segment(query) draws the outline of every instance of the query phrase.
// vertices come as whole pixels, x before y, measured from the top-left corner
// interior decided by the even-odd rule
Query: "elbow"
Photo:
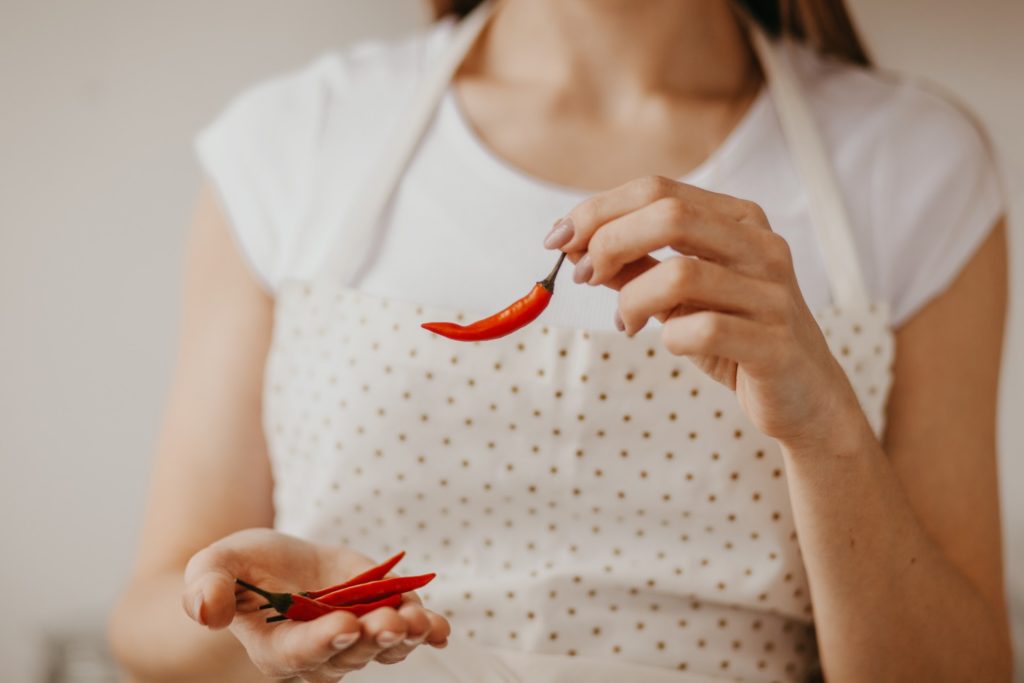
[[[988,652],[987,668],[989,675],[976,680],[989,680],[1002,683],[1012,683],[1014,671],[1013,639],[1005,611],[993,620],[994,633],[990,639],[991,645]]]
[[[181,610],[178,593],[179,575],[175,573],[165,577],[154,577],[138,580],[126,589],[112,610],[107,625],[107,640],[110,651],[125,680],[134,683],[228,683],[257,680],[258,674],[243,649],[229,633],[213,634],[191,622]]]
[[[993,659],[993,673],[992,680],[1008,683],[1012,683],[1014,663],[1013,660],[1013,649],[1011,637],[1008,631],[1004,631],[997,644]]]
[[[132,683],[169,683],[173,678],[158,673],[159,663],[148,656],[151,648],[147,646],[147,630],[140,616],[141,611],[136,604],[137,600],[133,598],[134,589],[130,586],[118,599],[108,619],[106,633],[109,650],[125,681]]]
[[[116,663],[127,680],[133,683],[149,683],[149,679],[143,676],[139,670],[137,635],[135,631],[137,626],[131,616],[131,610],[126,606],[130,599],[129,591],[119,597],[108,619],[106,633],[108,646]]]

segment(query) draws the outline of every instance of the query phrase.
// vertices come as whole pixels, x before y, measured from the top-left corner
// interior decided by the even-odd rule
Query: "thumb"
[[[184,610],[197,623],[215,629],[221,629],[230,625],[236,613],[235,581],[240,563],[237,553],[227,548],[219,547],[215,544],[199,552],[190,559],[185,571],[185,589],[182,597]]]

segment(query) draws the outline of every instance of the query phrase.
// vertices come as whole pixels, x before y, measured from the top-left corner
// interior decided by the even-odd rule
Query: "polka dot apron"
[[[487,6],[463,21],[448,53],[424,84],[400,132],[346,223],[346,236],[314,282],[287,281],[278,292],[273,343],[266,372],[265,419],[275,481],[276,528],[318,541],[347,545],[378,559],[405,548],[404,574],[436,570],[439,578],[420,594],[428,606],[452,620],[452,645],[444,651],[420,650],[398,667],[372,666],[350,678],[358,682],[597,681],[800,681],[815,671],[816,661],[811,602],[792,516],[781,450],[746,419],[733,393],[660,346],[657,331],[645,331],[630,339],[619,333],[562,328],[538,323],[493,342],[455,343],[420,329],[421,320],[464,319],[461,312],[370,296],[353,288],[376,226],[451,76],[488,17]],[[848,374],[874,429],[881,431],[893,347],[885,308],[868,303],[836,184],[782,51],[754,30],[752,34],[797,165],[810,188],[819,244],[833,278],[833,307],[817,315],[833,351]]]

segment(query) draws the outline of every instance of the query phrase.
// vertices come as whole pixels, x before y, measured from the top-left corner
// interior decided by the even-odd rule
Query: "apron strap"
[[[341,219],[325,253],[318,277],[334,283],[351,283],[358,278],[372,249],[380,219],[384,215],[407,166],[414,155],[454,75],[484,27],[492,12],[492,2],[484,2],[458,23],[453,40],[436,64],[432,64],[404,115],[400,119],[393,135],[375,166],[371,170],[359,196]]]
[[[765,73],[787,143],[808,192],[810,213],[831,285],[833,300],[840,307],[867,307],[869,300],[858,259],[848,214],[824,144],[791,65],[781,45],[771,42],[754,21],[749,22],[754,47]],[[486,0],[458,24],[453,40],[439,60],[429,71],[375,166],[368,175],[366,186],[338,224],[345,226],[335,232],[325,253],[319,277],[336,284],[353,284],[367,264],[380,220],[385,213],[399,183],[456,72],[493,13],[493,3]]]
[[[771,94],[788,147],[807,190],[811,218],[830,282],[834,304],[839,307],[867,307],[870,302],[858,257],[851,224],[835,173],[819,129],[813,117],[783,42],[773,43],[755,22],[749,21],[750,35],[770,87]]]

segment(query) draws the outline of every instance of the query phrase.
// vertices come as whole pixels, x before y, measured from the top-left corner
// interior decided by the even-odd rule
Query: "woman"
[[[397,44],[366,44],[251,91],[204,133],[198,146],[208,178],[188,258],[184,331],[138,567],[112,623],[112,642],[136,680],[249,680],[259,674],[332,682],[377,660],[352,681],[803,680],[821,671],[829,681],[1007,680],[1009,651],[1001,572],[993,423],[1006,282],[1002,206],[992,165],[980,134],[958,110],[916,87],[873,74],[839,1],[747,3],[747,12],[721,1],[507,0],[455,21],[479,2],[438,7],[445,19],[423,34]],[[440,573],[421,595],[359,618],[339,613],[307,623],[267,624],[234,578],[292,591],[334,583],[401,549],[409,551],[401,571]],[[563,275],[550,308],[536,324],[499,341],[464,346],[420,330],[421,321],[481,317],[546,273],[560,250],[574,263],[573,284]],[[762,29],[803,37],[804,46],[768,41]]]

